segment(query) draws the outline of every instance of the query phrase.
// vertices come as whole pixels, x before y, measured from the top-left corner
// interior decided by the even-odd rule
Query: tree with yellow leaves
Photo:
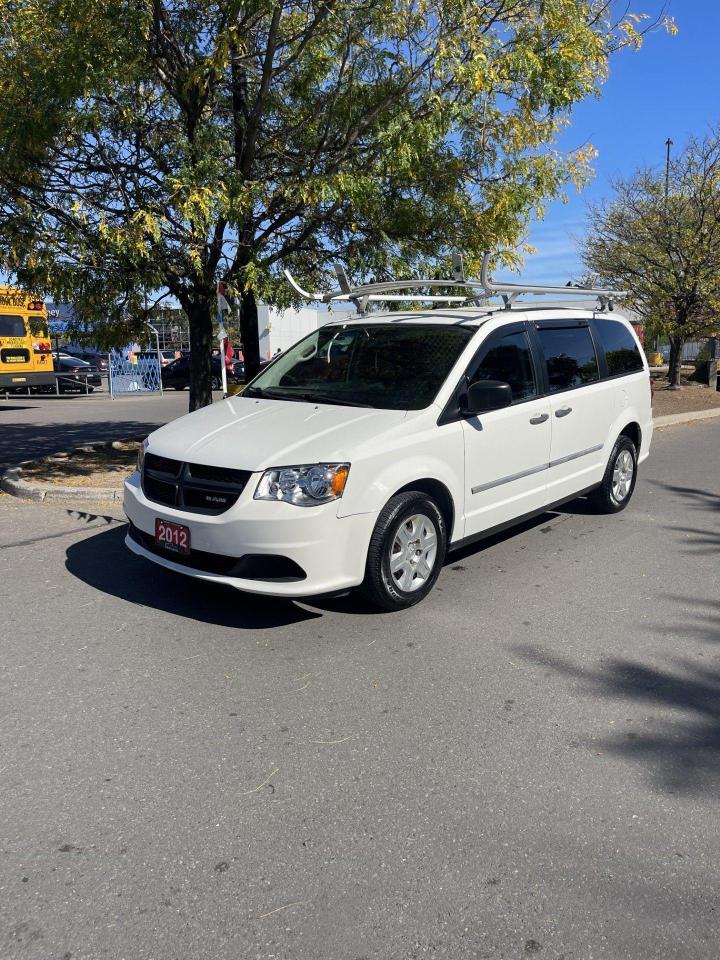
[[[564,156],[551,147],[575,103],[599,91],[612,53],[623,46],[637,47],[649,25],[630,15],[613,21],[613,3],[600,0],[101,0],[0,0],[0,259],[19,282],[74,303],[80,325],[104,342],[130,337],[143,318],[144,292],[176,298],[189,316],[192,349],[190,409],[210,402],[210,351],[216,282],[222,279],[239,305],[247,370],[258,369],[257,298],[287,299],[280,266],[292,267],[319,284],[332,261],[340,257],[357,280],[441,264],[452,249],[463,249],[471,269],[484,248],[514,249],[528,220],[570,183],[586,179],[591,149]]]

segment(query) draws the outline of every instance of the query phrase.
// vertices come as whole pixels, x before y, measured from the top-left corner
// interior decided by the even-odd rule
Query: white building
[[[264,359],[272,357],[278,350],[284,351],[306,335],[331,320],[354,312],[353,308],[333,307],[332,311],[325,307],[317,307],[310,306],[297,309],[281,309],[263,304],[258,304],[258,327],[260,346],[260,356]]]

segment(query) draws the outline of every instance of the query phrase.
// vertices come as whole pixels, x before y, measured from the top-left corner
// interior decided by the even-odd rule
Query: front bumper
[[[227,575],[189,566],[192,559],[176,562],[171,554],[157,555],[128,533],[126,544],[134,553],[167,568],[196,578],[224,584],[243,591],[271,596],[304,597],[344,590],[360,584],[363,580],[368,546],[376,517],[369,513],[337,518],[337,502],[306,508],[300,508],[286,503],[254,500],[253,495],[259,477],[254,475],[235,504],[221,515],[208,515],[185,512],[148,500],[143,492],[137,471],[125,482],[124,511],[134,527],[149,537],[154,537],[156,518],[179,522],[189,527],[191,549],[207,555],[240,559],[247,555],[267,555],[288,558],[305,572],[305,578],[280,581]]]
[[[24,389],[28,387],[46,386],[55,384],[55,377],[53,372],[23,371],[16,372],[0,373],[0,388],[4,389]]]

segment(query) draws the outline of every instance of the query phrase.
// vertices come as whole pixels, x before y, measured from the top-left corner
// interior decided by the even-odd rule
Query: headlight
[[[294,466],[270,469],[264,473],[254,495],[254,499],[263,500],[283,501],[303,507],[318,505],[340,498],[345,488],[350,468],[350,463],[317,464]]]
[[[137,466],[138,471],[142,472],[146,451],[148,444],[148,440],[144,439],[138,451]]]

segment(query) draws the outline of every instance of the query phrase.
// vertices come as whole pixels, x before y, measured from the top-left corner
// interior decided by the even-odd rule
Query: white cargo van
[[[409,312],[371,313],[326,324],[277,357],[240,395],[197,411],[154,431],[145,442],[138,468],[125,484],[124,508],[130,522],[126,544],[136,554],[175,571],[259,594],[297,598],[361,588],[375,605],[394,610],[417,603],[433,589],[447,552],[586,493],[602,512],[615,513],[625,508],[633,495],[639,465],[648,456],[652,435],[651,388],[647,363],[631,325],[615,312],[511,305],[517,292],[546,290],[506,286],[506,304],[500,308],[465,306]],[[390,299],[385,290],[367,287],[326,295],[356,300],[362,308],[370,297]],[[494,295],[499,289],[484,278],[484,292]],[[609,292],[599,291],[602,306],[607,309]],[[469,286],[459,279],[444,286]]]

